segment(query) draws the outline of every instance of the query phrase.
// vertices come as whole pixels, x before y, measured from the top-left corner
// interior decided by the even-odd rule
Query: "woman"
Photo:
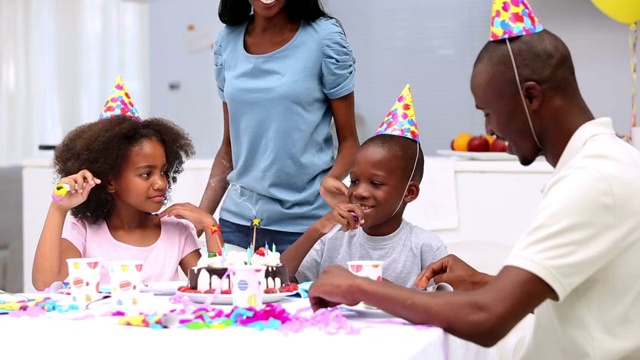
[[[220,222],[225,242],[247,248],[253,241],[252,219],[260,219],[260,226],[257,230],[256,247],[275,244],[281,252],[295,241],[307,228],[330,210],[318,192],[322,186],[323,194],[333,194],[333,200],[346,195],[341,180],[347,175],[359,144],[355,124],[354,95],[355,60],[340,23],[325,13],[317,0],[220,0],[219,19],[227,26],[219,33],[214,50],[215,71],[219,94],[223,102],[224,132],[222,143],[213,164],[209,181],[200,205],[206,211],[213,213],[227,191],[221,210]],[[335,157],[330,126],[333,117],[338,141],[337,153]]]

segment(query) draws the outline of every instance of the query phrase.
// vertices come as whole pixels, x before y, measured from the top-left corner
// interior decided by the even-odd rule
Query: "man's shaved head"
[[[577,83],[573,64],[569,49],[559,37],[547,30],[543,30],[539,33],[527,35],[511,39],[509,41],[517,67],[521,84],[530,81],[535,82],[548,91],[555,91],[564,92],[577,90]],[[505,74],[513,75],[514,71],[506,40],[488,42],[483,48],[475,61],[474,68],[481,67],[486,71],[495,71]],[[514,89],[517,90],[514,79]]]
[[[547,29],[537,33],[506,40],[488,42],[477,57],[472,74],[471,87],[477,108],[484,112],[486,133],[494,134],[509,141],[509,151],[517,155],[522,165],[529,165],[540,155],[549,155],[548,151],[552,148],[552,159],[560,155],[564,141],[555,135],[573,113],[580,112],[581,118],[592,116],[583,101],[577,83],[575,71],[569,50],[562,40]],[[516,79],[513,62],[517,68],[519,83]],[[509,45],[513,54],[513,61],[509,52]]]

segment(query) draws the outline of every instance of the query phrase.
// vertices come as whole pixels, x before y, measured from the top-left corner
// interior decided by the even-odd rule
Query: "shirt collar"
[[[598,118],[587,122],[580,126],[572,136],[566,146],[556,166],[555,171],[557,173],[571,161],[580,151],[588,140],[595,136],[606,134],[615,135],[611,118],[604,117],[602,118]]]
[[[365,243],[367,247],[371,248],[376,247],[384,247],[388,246],[397,242],[399,238],[401,233],[405,231],[405,229],[409,227],[409,224],[403,218],[402,222],[397,230],[390,234],[385,236],[373,236],[366,234],[362,228],[358,228],[358,233],[357,233],[361,240]]]

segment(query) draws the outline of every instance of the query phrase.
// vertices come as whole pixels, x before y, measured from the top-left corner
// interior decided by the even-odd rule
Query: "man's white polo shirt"
[[[559,297],[559,301],[547,300],[536,309],[534,329],[524,359],[640,359],[640,152],[616,136],[610,118],[600,118],[583,124],[571,138],[564,151],[550,180],[543,190],[543,198],[530,228],[516,245],[506,264],[526,270],[538,276],[553,288]]]

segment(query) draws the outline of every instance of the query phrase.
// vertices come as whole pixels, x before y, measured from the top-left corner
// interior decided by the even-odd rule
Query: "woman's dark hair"
[[[287,0],[284,6],[284,8],[290,21],[303,21],[312,22],[324,16],[328,16],[321,5],[319,0]],[[218,11],[220,21],[226,25],[232,26],[242,24],[250,20],[252,7],[248,0],[221,0]],[[252,0],[256,2],[261,0]]]
[[[56,174],[61,178],[76,174],[85,168],[103,182],[99,185],[94,187],[86,201],[70,210],[75,218],[83,220],[93,224],[101,220],[105,220],[110,216],[113,203],[113,198],[106,188],[107,184],[118,177],[129,156],[130,149],[144,139],[154,139],[161,143],[165,151],[167,166],[167,178],[169,190],[177,180],[177,175],[182,172],[184,161],[195,153],[193,145],[187,133],[181,128],[172,122],[164,119],[153,118],[140,122],[129,116],[120,115],[82,125],[72,130],[56,148],[53,163]]]

